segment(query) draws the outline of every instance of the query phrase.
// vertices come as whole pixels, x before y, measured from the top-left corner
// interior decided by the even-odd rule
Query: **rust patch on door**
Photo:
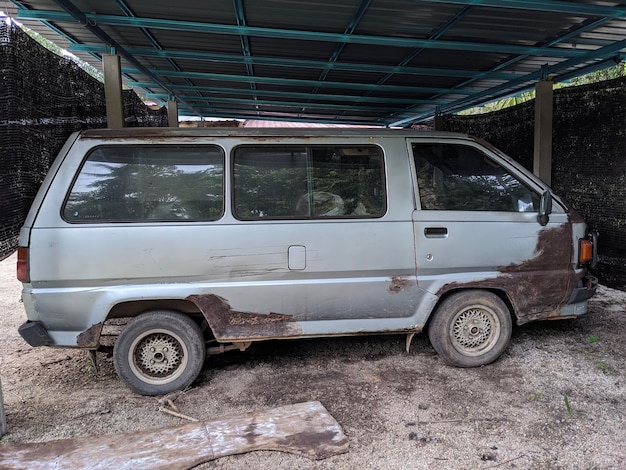
[[[504,290],[508,295],[512,303],[517,316],[517,323],[521,324],[540,319],[555,318],[559,316],[561,308],[566,304],[579,280],[585,273],[578,275],[574,272],[572,262],[572,238],[570,224],[564,224],[554,228],[540,231],[534,257],[524,262],[501,267],[498,272],[502,273],[495,278],[466,283],[455,282],[444,285],[436,294],[440,296],[451,290],[461,288],[474,288]]]
[[[103,326],[102,322],[93,325],[89,328],[77,336],[77,346],[83,348],[98,348],[100,341],[100,336]]]
[[[185,298],[194,303],[202,312],[212,330],[215,337],[219,342],[292,337],[302,335],[302,329],[295,322],[293,316],[275,313],[263,314],[237,311],[233,310],[226,300],[216,295],[210,294],[206,295],[192,295]]]

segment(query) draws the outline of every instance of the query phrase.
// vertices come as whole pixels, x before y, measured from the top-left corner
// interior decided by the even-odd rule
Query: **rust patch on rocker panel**
[[[444,285],[436,294],[440,296],[451,290],[462,288],[474,288],[502,290],[508,294],[517,317],[517,323],[521,324],[536,320],[559,317],[561,308],[566,304],[578,282],[585,273],[576,274],[573,269],[572,260],[572,238],[570,224],[564,224],[558,227],[541,231],[539,235],[533,258],[521,263],[513,264],[499,268],[500,275],[494,278],[465,283],[454,282]]]
[[[83,348],[98,348],[100,341],[100,336],[103,326],[102,322],[93,325],[89,328],[77,336],[77,346]]]
[[[298,336],[302,334],[302,330],[295,322],[293,316],[275,313],[262,314],[247,312],[235,311],[225,299],[213,294],[205,295],[192,295],[185,298],[192,302],[200,309],[207,321],[216,339],[220,341],[237,341],[246,340],[280,338]]]

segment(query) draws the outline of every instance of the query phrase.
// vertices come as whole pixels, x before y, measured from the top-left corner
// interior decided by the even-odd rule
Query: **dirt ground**
[[[208,358],[198,382],[175,402],[182,413],[203,420],[318,399],[341,425],[350,442],[349,453],[318,461],[279,452],[265,451],[224,458],[196,467],[202,469],[288,468],[293,469],[483,469],[494,468],[537,469],[626,469],[626,293],[601,287],[588,312],[582,319],[530,324],[515,328],[508,352],[494,364],[473,370],[447,367],[435,353],[424,334],[416,336],[409,354],[404,351],[405,336],[392,336],[258,343],[242,353],[234,352]],[[7,442],[39,442],[62,438],[100,435],[186,424],[181,419],[159,412],[157,399],[132,394],[116,376],[111,357],[99,353],[97,373],[91,366],[84,351],[31,348],[19,336],[16,329],[25,319],[15,269],[15,255],[0,264],[0,369],[9,433],[0,440],[0,451]]]

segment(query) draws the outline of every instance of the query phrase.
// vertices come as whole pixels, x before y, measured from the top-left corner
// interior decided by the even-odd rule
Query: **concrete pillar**
[[[168,100],[167,103],[168,123],[168,127],[179,127],[178,116],[178,105],[176,101],[172,100]]]
[[[534,142],[534,152],[533,171],[536,176],[549,185],[551,184],[552,147],[553,96],[553,83],[550,81],[541,81],[536,84],[535,115]]]
[[[107,127],[113,129],[120,129],[124,127],[124,115],[122,87],[120,56],[116,55],[108,55],[104,54],[103,59],[104,83],[107,118]]]

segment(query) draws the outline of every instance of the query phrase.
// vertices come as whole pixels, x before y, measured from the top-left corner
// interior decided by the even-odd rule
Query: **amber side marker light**
[[[28,248],[22,247],[18,247],[17,270],[17,279],[21,282],[27,283],[30,282],[29,274],[28,269]]]
[[[579,239],[579,264],[581,265],[590,261],[593,259],[593,244],[592,240],[586,239]]]

